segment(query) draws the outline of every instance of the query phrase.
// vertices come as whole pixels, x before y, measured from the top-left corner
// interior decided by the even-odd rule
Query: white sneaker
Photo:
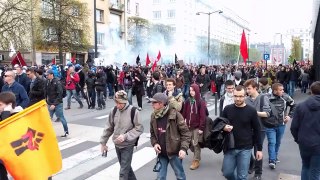
[[[142,108],[140,107],[137,109],[140,111],[142,111]]]

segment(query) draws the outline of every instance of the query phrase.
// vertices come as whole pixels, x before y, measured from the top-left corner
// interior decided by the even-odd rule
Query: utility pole
[[[97,23],[96,8],[96,0],[94,0],[94,35],[95,39],[94,46],[95,50],[94,50],[95,52],[94,57],[97,58],[98,58],[97,42]]]
[[[30,7],[31,9],[31,17],[30,21],[31,20],[30,24],[31,28],[31,47],[32,45],[31,50],[31,62],[32,66],[35,65],[35,60],[36,56],[35,51],[34,34],[33,16],[33,9],[34,5],[33,4],[33,0],[30,1],[31,5]]]

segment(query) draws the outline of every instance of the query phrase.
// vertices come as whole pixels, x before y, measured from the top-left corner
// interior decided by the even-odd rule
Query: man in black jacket
[[[30,87],[30,81],[26,74],[23,72],[22,67],[18,66],[20,65],[15,65],[16,76],[15,77],[15,81],[19,83],[24,87],[26,92],[29,93]]]
[[[236,86],[234,93],[234,104],[226,106],[222,113],[222,117],[226,118],[230,121],[230,125],[226,125],[223,129],[227,133],[232,131],[234,136],[235,148],[229,149],[224,153],[224,156],[222,168],[223,175],[226,179],[230,180],[239,179],[247,179],[249,167],[252,148],[253,146],[257,146],[256,160],[262,160],[262,150],[261,135],[260,131],[261,129],[260,125],[258,121],[257,111],[253,107],[246,105],[245,101],[245,97],[246,93],[243,86]]]
[[[210,78],[208,74],[206,74],[206,66],[204,65],[203,64],[200,70],[200,74],[198,76],[197,74],[196,83],[199,85],[200,89],[201,97],[204,98],[205,93],[208,92],[208,88],[210,84]]]
[[[67,137],[69,134],[67,122],[64,116],[63,111],[63,91],[61,83],[55,77],[54,79],[54,74],[52,70],[48,70],[47,73],[47,80],[45,88],[45,95],[47,102],[50,115],[51,119],[53,115],[53,113],[56,113],[57,118],[59,118],[63,126],[65,133],[60,137]]]
[[[300,155],[302,160],[302,164],[301,179],[312,179],[317,180],[315,179],[320,179],[320,130],[319,132],[320,126],[320,82],[316,80],[311,86],[311,90],[312,96],[302,103],[297,106],[293,116],[291,127],[291,132],[293,136],[295,141],[299,144]]]
[[[44,88],[44,84],[45,84],[44,80],[39,77],[36,76],[36,73],[34,69],[32,68],[28,68],[30,69],[27,69],[26,73],[28,77],[31,81],[30,86],[29,97],[30,101],[29,106],[30,106],[44,99],[45,99],[44,93],[45,95]]]

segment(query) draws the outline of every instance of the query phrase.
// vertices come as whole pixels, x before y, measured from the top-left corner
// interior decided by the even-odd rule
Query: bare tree
[[[37,50],[44,50],[59,51],[59,59],[63,61],[63,52],[78,51],[86,50],[89,46],[89,39],[90,29],[88,23],[88,12],[87,5],[78,0],[43,0],[41,12],[38,20],[35,34],[36,42],[35,40]]]
[[[30,9],[30,0],[0,0],[0,49],[8,50],[10,42],[11,42],[15,45],[16,49],[30,49],[30,38],[28,38],[30,31],[30,24],[29,26],[30,18],[30,13],[29,15]]]

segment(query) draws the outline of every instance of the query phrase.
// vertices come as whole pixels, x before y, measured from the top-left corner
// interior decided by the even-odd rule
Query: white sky
[[[276,33],[285,33],[288,29],[295,28],[310,28],[310,24],[312,15],[312,0],[217,0],[226,7],[232,10],[241,17],[245,19],[250,23],[249,26],[252,33],[258,33],[254,36],[250,35],[250,42],[273,42],[273,35]]]

